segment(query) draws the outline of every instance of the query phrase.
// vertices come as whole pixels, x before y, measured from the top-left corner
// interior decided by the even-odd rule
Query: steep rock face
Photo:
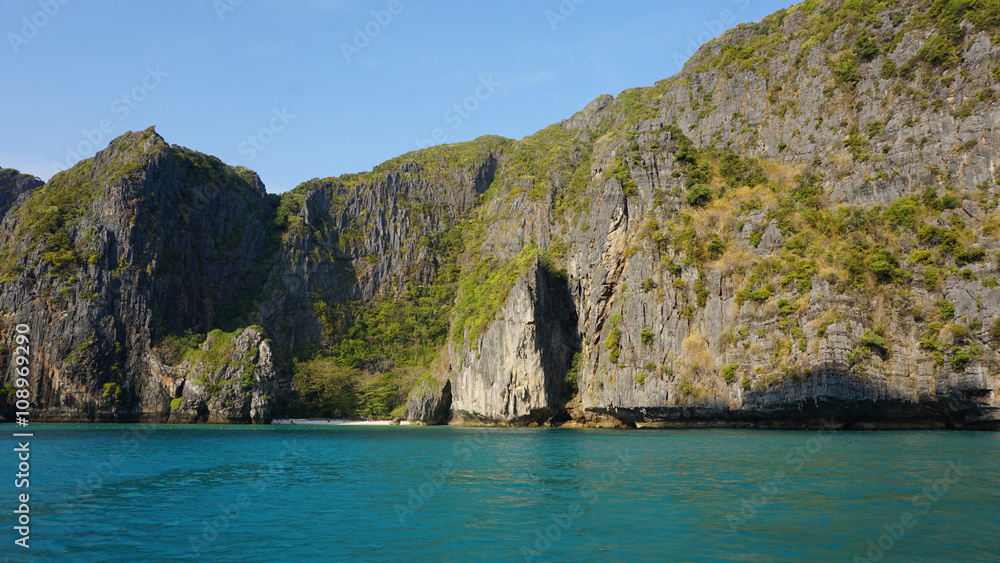
[[[257,174],[181,147],[169,146],[151,129],[119,137],[105,150],[55,178],[32,196],[22,195],[0,227],[5,249],[0,258],[4,284],[0,304],[4,319],[0,360],[7,369],[13,325],[26,321],[32,328],[37,379],[34,383],[37,420],[131,420],[209,422],[267,422],[276,397],[295,403],[290,357],[298,345],[319,346],[336,335],[329,326],[350,312],[336,307],[392,297],[433,277],[442,259],[438,239],[459,221],[491,183],[505,138],[491,137],[454,149],[433,149],[383,165],[370,174],[308,182],[284,199],[267,196]],[[227,331],[256,322],[277,340],[266,348],[277,353],[215,358],[208,371],[185,362],[175,348],[216,327]],[[276,372],[253,385],[233,375],[255,367]],[[37,186],[23,177],[7,176],[11,196]]]
[[[981,92],[998,81],[993,75],[1000,49],[988,31],[959,18],[963,36],[957,49],[961,69],[920,65],[929,40],[942,33],[925,19],[919,28],[906,31],[907,24],[924,16],[927,5],[908,1],[899,8],[870,14],[870,22],[862,31],[882,52],[869,58],[853,59],[858,37],[846,22],[828,36],[826,43],[809,45],[810,33],[793,34],[812,28],[806,22],[819,16],[802,9],[785,10],[758,26],[743,26],[700,49],[681,75],[691,82],[679,81],[666,90],[662,105],[664,115],[677,118],[678,126],[702,146],[712,141],[740,147],[752,155],[787,164],[811,162],[819,152],[823,161],[820,166],[834,200],[852,203],[882,203],[892,201],[916,188],[937,183],[940,171],[951,172],[950,183],[971,186],[993,179],[999,140],[994,98]],[[770,31],[783,39],[781,51],[795,56],[770,57],[761,69],[737,72],[716,66],[725,49],[752,43]],[[703,111],[684,109],[700,101]],[[857,141],[850,139],[853,125],[857,127]],[[855,158],[828,158],[838,153]],[[703,100],[691,95],[701,91]]]
[[[451,405],[452,401],[451,382],[446,380],[443,383],[432,379],[425,379],[416,385],[409,396],[405,413],[405,419],[417,425],[439,425],[448,423],[451,417]]]
[[[19,321],[31,325],[39,416],[53,420],[265,421],[272,396],[294,403],[303,388],[320,405],[343,404],[345,397],[391,398],[416,381],[442,380],[415,389],[407,416],[426,423],[527,424],[561,419],[641,426],[1000,427],[1000,296],[996,258],[1000,249],[1000,128],[1000,18],[986,3],[903,1],[892,3],[808,2],[735,29],[705,45],[680,74],[648,87],[597,98],[573,117],[516,142],[493,137],[409,153],[362,174],[309,181],[279,198],[266,196],[256,174],[163,142],[152,130],[131,134],[40,188],[23,178],[0,186],[9,207],[0,224],[0,362],[9,383],[12,329]],[[401,407],[382,400],[380,413]]]
[[[901,67],[918,55],[931,30],[906,31],[895,50],[860,65],[855,89],[839,86],[845,94],[823,95],[837,79],[823,62],[822,53],[850,49],[853,38],[834,31],[824,51],[792,41],[787,51],[806,53],[812,79],[803,84],[771,79],[798,73],[790,60],[774,59],[756,72],[733,73],[722,68],[699,68],[698,62],[720,57],[727,47],[754,39],[749,29],[738,29],[722,41],[706,46],[676,83],[664,86],[661,117],[638,123],[633,148],[641,157],[623,159],[636,186],[631,198],[615,179],[592,186],[590,233],[575,245],[567,268],[580,279],[581,331],[590,336],[580,376],[584,408],[638,424],[817,425],[822,418],[847,427],[978,427],[999,425],[997,355],[982,329],[970,339],[980,342],[977,362],[955,361],[966,336],[939,338],[953,346],[950,366],[922,349],[923,328],[911,310],[932,308],[937,299],[965,305],[953,318],[981,327],[995,323],[1000,312],[991,307],[996,289],[948,275],[943,295],[923,286],[906,297],[845,292],[814,275],[795,292],[786,279],[773,298],[747,299],[739,291],[758,288],[745,272],[753,256],[786,257],[788,240],[775,220],[759,212],[734,213],[739,224],[715,224],[716,232],[732,229],[743,256],[743,266],[710,260],[691,268],[690,252],[658,248],[644,228],[650,219],[665,223],[685,207],[675,194],[686,170],[673,134],[663,129],[672,119],[702,147],[709,141],[745,150],[747,154],[792,165],[824,179],[821,185],[832,200],[862,207],[895,200],[922,187],[953,183],[969,191],[987,185],[987,199],[995,194],[993,162],[997,160],[996,105],[988,91],[998,48],[968,24],[961,71],[948,81],[938,80],[934,69],[923,71],[932,79],[926,96],[946,98],[946,104],[928,104],[919,96],[899,94],[906,81],[882,71],[886,58]],[[822,126],[823,118],[858,124],[867,136],[843,141],[850,128]],[[960,223],[975,229],[977,205],[966,198]],[[983,262],[971,266],[966,278],[989,277],[995,266]],[[801,28],[804,14],[793,11],[782,24],[787,34]],[[873,16],[887,23],[877,34],[892,34],[891,12]],[[700,104],[709,108],[697,114],[680,106]],[[859,93],[844,112],[846,91]],[[931,224],[955,223],[946,212]],[[996,249],[988,236],[972,242]],[[657,263],[675,265],[672,273]],[[616,327],[605,326],[617,314]],[[755,244],[748,234],[760,233]]]
[[[232,342],[224,342],[225,338],[222,334],[211,334],[199,351],[169,371],[181,377],[164,377],[165,386],[158,393],[147,388],[147,393],[159,395],[167,391],[172,402],[165,418],[170,422],[238,423],[242,422],[265,423],[271,420],[271,406],[276,387],[276,375],[270,346],[259,329],[252,327],[243,330]],[[148,404],[151,411],[163,405],[163,400],[157,397]]]
[[[0,168],[0,220],[1,222],[8,209],[15,205],[19,198],[44,184],[41,180],[33,176],[22,174],[16,170],[10,169]]]
[[[851,28],[852,9],[837,5],[831,17],[800,6],[737,29],[702,48],[680,75],[649,88],[597,99],[576,116],[535,136],[558,140],[570,167],[551,165],[542,174],[508,160],[500,167],[500,179],[531,174],[531,179],[501,183],[484,213],[489,229],[480,252],[510,259],[527,243],[564,255],[582,337],[578,420],[606,414],[633,425],[822,426],[899,428],[916,427],[1000,427],[999,361],[990,327],[998,323],[994,226],[997,195],[998,130],[996,21],[971,12],[957,18],[961,39],[949,45],[953,63],[935,67],[935,39],[950,16],[925,18],[926,5],[910,1],[885,12],[866,12],[866,29]],[[916,206],[917,221],[903,226],[887,212],[888,232],[847,219],[830,235],[817,220],[833,216],[876,217],[893,202]],[[959,228],[963,244],[976,249],[968,259],[933,234]],[[503,354],[503,343],[487,342],[475,355]],[[770,186],[777,196],[740,186],[752,181]],[[707,200],[692,199],[692,189],[703,182]],[[710,205],[727,187],[741,194]],[[765,163],[755,181],[751,157]],[[817,32],[817,21],[845,21]],[[454,392],[479,383],[457,379]],[[727,177],[725,166],[745,169]],[[585,186],[574,180],[587,171]]]
[[[486,423],[523,424],[543,422],[558,418],[563,414],[562,399],[565,390],[564,378],[577,344],[573,333],[575,320],[565,289],[542,264],[536,256],[527,269],[511,287],[505,303],[484,333],[464,340],[460,348],[452,342],[451,357],[460,359],[452,367],[452,421],[467,424]]]
[[[9,347],[13,340],[12,326],[22,322],[31,326],[35,420],[158,420],[169,411],[170,394],[161,392],[154,341],[171,332],[203,331],[219,322],[235,323],[254,294],[254,269],[269,258],[271,208],[258,177],[252,172],[227,167],[218,160],[178,147],[170,147],[152,130],[125,134],[95,156],[58,175],[10,210],[0,225],[4,285],[0,297],[2,341]]]
[[[497,137],[484,137],[466,144],[439,147],[399,157],[368,173],[308,181],[284,196],[292,205],[282,244],[255,319],[273,335],[278,350],[291,351],[303,348],[321,349],[338,341],[353,320],[357,309],[412,292],[430,283],[446,260],[441,239],[459,225],[493,181],[503,147],[510,141]],[[302,401],[287,369],[279,375],[279,395],[293,406]],[[389,358],[380,358],[377,365],[356,366],[383,374],[395,367]],[[436,374],[443,380],[447,374]]]
[[[429,242],[455,224],[492,182],[502,141],[487,139],[466,163],[443,168],[439,163],[420,163],[403,159],[384,165],[363,179],[335,178],[308,182],[299,187],[301,205],[292,222],[276,262],[280,265],[269,285],[272,292],[261,308],[262,320],[268,323],[286,322],[304,327],[304,331],[291,327],[298,340],[318,340],[320,323],[310,305],[319,298],[325,302],[369,301],[382,294],[402,291],[408,283],[424,284],[432,277],[437,257]],[[301,310],[303,304],[308,310],[304,314],[283,318],[290,312]]]

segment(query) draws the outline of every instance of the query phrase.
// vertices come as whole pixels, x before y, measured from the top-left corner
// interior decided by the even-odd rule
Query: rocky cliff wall
[[[252,291],[254,266],[267,260],[271,243],[270,206],[257,175],[182,148],[169,146],[151,129],[117,138],[108,148],[38,188],[7,213],[0,227],[3,248],[2,337],[5,350],[13,350],[13,327],[20,322],[31,326],[34,410],[33,420],[69,421],[82,420],[165,421],[170,414],[170,388],[198,375],[176,366],[165,379],[161,356],[153,344],[170,333],[203,333],[218,323],[237,323]],[[225,413],[213,413],[210,417],[227,418]],[[240,413],[234,420],[251,420]]]
[[[517,278],[495,320],[483,334],[464,339],[461,346],[452,343],[451,357],[460,359],[452,364],[450,378],[452,393],[451,411],[453,422],[469,424],[486,423],[518,424],[541,423],[564,418],[562,403],[571,390],[567,388],[565,377],[578,346],[575,327],[576,317],[564,280],[558,279],[534,254],[530,259],[526,271]]]
[[[312,180],[281,196],[268,196],[255,173],[165,142],[151,129],[119,137],[107,149],[44,184],[9,170],[0,172],[0,365],[6,375],[4,417],[10,414],[12,327],[23,322],[32,328],[37,411],[43,420],[267,421],[271,409],[403,415],[402,396],[414,386],[406,416],[424,423],[525,424],[561,422],[638,426],[901,427],[997,428],[1000,424],[999,161],[1000,20],[987,3],[897,2],[806,2],[728,32],[700,49],[681,73],[648,87],[597,98],[573,117],[518,141],[490,137],[408,153],[362,174]]]
[[[10,169],[0,168],[0,220],[1,222],[8,209],[17,204],[20,197],[43,185],[43,182],[37,178],[26,174],[22,174],[16,170]]]
[[[968,13],[951,22],[950,63],[932,62],[941,31],[922,14],[927,7],[915,2],[890,9],[822,16],[804,4],[731,32],[702,48],[680,75],[647,88],[599,98],[548,136],[590,156],[572,163],[588,172],[586,187],[573,187],[569,174],[549,175],[541,194],[531,195],[537,175],[525,184],[508,183],[487,208],[483,253],[511,257],[526,243],[564,254],[581,334],[580,397],[573,414],[582,423],[604,414],[629,425],[676,426],[701,425],[788,427],[816,426],[833,419],[842,427],[997,427],[1000,423],[997,343],[989,328],[997,324],[995,212],[997,201],[998,130],[996,25]],[[927,234],[960,231],[958,247]],[[906,206],[914,207],[905,225],[887,216]],[[559,214],[558,200],[572,196],[582,205]],[[453,394],[471,385],[453,369]],[[502,352],[499,341],[474,352],[484,357]],[[470,361],[467,350],[452,362],[461,367]],[[962,244],[975,249],[971,258],[960,253]],[[691,198],[696,186],[704,190],[705,199]],[[843,24],[820,26],[823,17]],[[837,216],[835,229],[821,224]]]

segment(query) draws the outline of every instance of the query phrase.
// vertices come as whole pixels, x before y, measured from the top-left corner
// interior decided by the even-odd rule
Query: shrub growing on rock
[[[712,195],[710,189],[703,184],[695,184],[689,191],[686,197],[688,204],[695,207],[702,206],[708,203],[712,200]]]

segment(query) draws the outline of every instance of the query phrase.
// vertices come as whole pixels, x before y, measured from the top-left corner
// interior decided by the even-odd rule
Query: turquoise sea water
[[[534,429],[290,426],[32,425],[30,452],[30,550],[15,546],[12,511],[16,506],[16,458],[13,426],[1,426],[8,446],[0,457],[5,492],[0,507],[6,515],[0,552],[10,561],[616,561],[1000,561],[1000,434],[940,432],[837,433],[710,430],[668,431]]]

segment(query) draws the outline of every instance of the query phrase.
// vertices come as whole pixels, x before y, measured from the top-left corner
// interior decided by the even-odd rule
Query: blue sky
[[[165,139],[256,170],[271,192],[283,192],[308,179],[368,170],[387,159],[432,143],[466,141],[488,133],[519,139],[573,114],[597,96],[648,85],[675,74],[694,47],[737,23],[754,21],[790,3],[770,0],[707,0],[697,3],[590,0],[427,1],[389,0],[188,0],[162,1],[4,0],[0,5],[0,29],[5,37],[0,56],[6,86],[0,90],[3,111],[0,165],[48,179],[56,169],[91,155],[121,133],[154,125]]]

